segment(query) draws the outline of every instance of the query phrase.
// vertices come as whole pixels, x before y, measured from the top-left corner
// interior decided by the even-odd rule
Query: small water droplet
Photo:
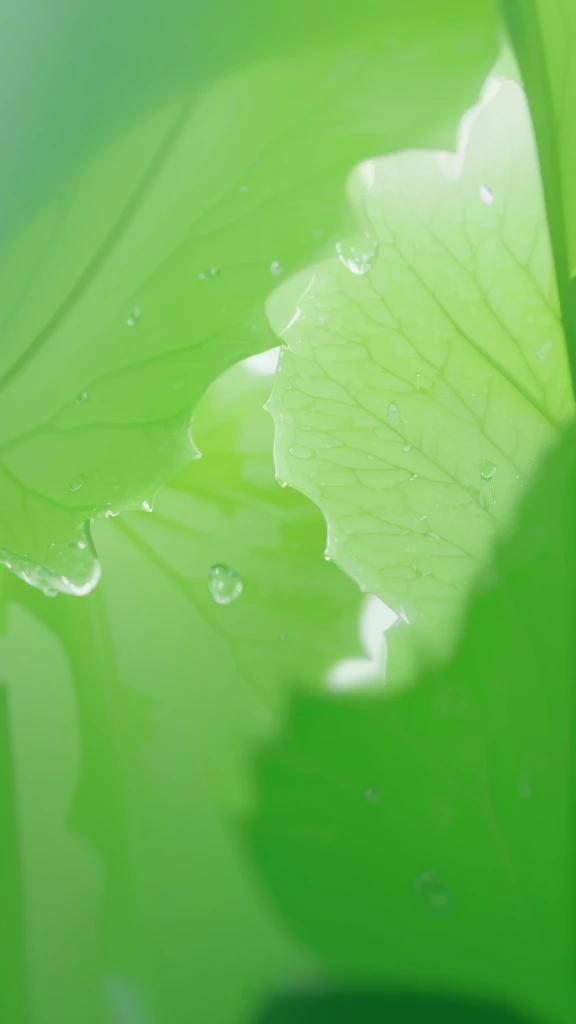
[[[280,487],[285,488],[286,488],[287,484],[285,480],[284,480],[276,474],[275,477],[276,481],[279,485]]]
[[[199,279],[202,280],[206,280],[208,275],[204,272],[200,272],[199,275]]]
[[[248,186],[244,184],[240,186],[240,192],[242,193],[246,193],[248,190]]]
[[[412,446],[409,444],[408,444],[404,446],[404,451],[407,452],[411,451]]]
[[[323,556],[325,561],[330,562],[331,560],[331,558],[328,552],[326,551],[325,551]]]
[[[48,586],[42,587],[42,589],[45,596],[49,598],[54,598],[58,596],[58,592],[55,587]]]
[[[370,787],[364,790],[364,796],[366,800],[372,803],[378,803],[380,800],[380,795],[377,791]]]
[[[480,197],[483,203],[490,205],[494,202],[494,196],[492,190],[488,187],[484,185],[481,185],[479,191]]]
[[[489,460],[483,460],[481,464],[480,471],[481,478],[485,480],[491,480],[494,476],[497,470],[497,468],[495,464]]]
[[[387,414],[387,421],[391,426],[397,421],[399,413],[397,405],[394,403],[390,403],[388,407]]]
[[[298,444],[294,444],[296,445],[291,446],[289,450],[292,455],[297,458],[302,459],[308,459],[312,457],[313,453],[312,449],[306,446]]]
[[[76,401],[78,404],[82,404],[86,402],[88,398],[88,393],[85,391],[81,391],[77,396]]]
[[[547,340],[538,352],[538,357],[542,360],[544,360],[552,349],[552,342],[549,340]]]
[[[126,322],[129,327],[136,326],[139,322],[141,318],[141,309],[137,306],[133,306],[131,313]]]
[[[237,571],[223,564],[218,564],[211,567],[208,577],[208,589],[214,601],[219,604],[228,605],[237,599],[241,594],[243,590],[243,580]]]
[[[276,260],[271,263],[270,268],[271,272],[274,276],[278,276],[283,272],[283,268],[279,262]]]
[[[410,477],[408,482],[412,482],[417,479],[418,479],[418,475],[419,474],[415,473]]]
[[[429,538],[434,541],[439,541],[439,535],[433,532],[429,532],[428,535]]]
[[[414,881],[414,888],[418,899],[426,913],[435,918],[443,918],[449,916],[452,912],[452,900],[450,892],[446,885],[434,870],[430,870],[423,873]]]
[[[339,259],[348,270],[356,275],[363,275],[369,272],[372,268],[377,250],[377,243],[367,236],[363,238],[354,238],[341,241],[336,244],[336,251]]]
[[[319,325],[323,325],[327,323],[331,320],[331,317],[327,314],[322,314],[318,316],[318,323]]]
[[[77,492],[83,487],[84,483],[84,476],[80,474],[72,479],[69,484],[69,487],[72,492]]]
[[[210,268],[209,273],[211,277],[217,276],[220,272],[219,268],[213,266],[213,267]]]

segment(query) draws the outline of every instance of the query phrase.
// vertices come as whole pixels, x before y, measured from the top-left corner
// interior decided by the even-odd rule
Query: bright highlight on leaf
[[[441,652],[463,610],[470,585],[489,554],[496,531],[511,522],[520,497],[541,456],[573,414],[573,402],[530,119],[523,90],[515,82],[490,77],[479,102],[463,119],[458,153],[405,152],[370,162],[369,174],[361,167],[349,183],[352,203],[377,240],[378,255],[373,267],[361,275],[344,265],[339,250],[305,278],[287,283],[269,302],[269,315],[284,344],[270,405],[276,427],[276,457],[279,476],[317,501],[328,522],[328,554],[367,591],[381,598],[411,623],[421,623],[428,643]]]

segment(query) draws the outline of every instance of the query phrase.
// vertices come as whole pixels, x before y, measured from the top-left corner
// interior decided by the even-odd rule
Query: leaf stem
[[[533,122],[541,171],[543,191],[551,242],[573,391],[576,396],[576,313],[574,301],[575,296],[571,284],[566,240],[562,183],[555,138],[555,125],[554,108],[536,0],[500,0],[502,14],[518,63],[527,95]]]

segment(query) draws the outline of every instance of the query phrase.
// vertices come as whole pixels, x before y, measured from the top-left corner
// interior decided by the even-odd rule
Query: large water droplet
[[[489,460],[483,460],[481,464],[480,471],[481,478],[485,480],[491,480],[494,476],[497,470],[497,468],[495,464]]]
[[[72,492],[76,492],[80,490],[83,486],[85,481],[83,475],[79,474],[70,481],[69,487]]]
[[[338,257],[345,267],[355,275],[363,275],[367,273],[371,270],[374,263],[377,251],[377,242],[367,236],[363,238],[354,238],[341,241],[336,244],[336,250]]]
[[[479,190],[480,198],[485,204],[490,205],[494,202],[494,196],[492,190],[488,187],[484,185],[481,185]]]
[[[131,313],[126,322],[129,327],[136,326],[139,322],[141,318],[141,309],[137,306],[133,306]]]
[[[241,594],[243,590],[243,580],[237,571],[225,565],[219,564],[211,567],[208,577],[208,589],[214,601],[219,604],[228,605],[237,599]]]
[[[430,870],[421,874],[414,882],[414,886],[419,902],[427,914],[432,917],[441,918],[449,916],[452,912],[452,899],[449,889],[435,871]]]
[[[289,450],[292,455],[297,458],[302,459],[308,459],[312,457],[313,453],[312,449],[306,446],[300,444],[296,444],[291,446]]]
[[[390,403],[388,407],[387,414],[387,421],[391,426],[397,421],[399,413],[398,406],[394,403]]]

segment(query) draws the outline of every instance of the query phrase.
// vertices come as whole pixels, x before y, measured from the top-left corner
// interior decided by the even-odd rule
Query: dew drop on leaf
[[[354,238],[341,241],[336,244],[336,252],[339,259],[346,268],[355,275],[363,275],[369,272],[373,265],[377,248],[376,241],[367,238]]]
[[[552,349],[552,342],[549,340],[547,340],[538,352],[538,357],[542,360],[544,360]]]
[[[495,464],[489,460],[483,460],[481,464],[480,474],[482,479],[487,480],[491,480],[494,476],[497,470],[497,468]]]
[[[84,476],[80,474],[72,479],[69,484],[69,487],[72,492],[77,492],[83,487],[84,483]]]
[[[380,799],[380,795],[377,791],[370,787],[368,787],[364,792],[364,796],[366,800],[372,803],[377,803]]]
[[[88,398],[88,393],[85,391],[81,391],[77,396],[76,400],[78,404],[82,404],[86,402]]]
[[[137,306],[133,306],[131,313],[126,322],[129,327],[133,327],[137,325],[141,318],[141,309]]]
[[[270,268],[272,274],[276,276],[280,275],[284,269],[279,262],[276,260],[271,263]]]
[[[237,571],[223,564],[219,564],[211,567],[208,577],[208,588],[211,596],[216,603],[224,605],[228,605],[237,599],[241,594],[243,590],[243,580]]]
[[[492,190],[488,187],[484,185],[481,185],[479,190],[480,198],[485,204],[490,205],[494,202],[494,196]]]
[[[443,918],[449,916],[452,912],[452,901],[449,889],[435,871],[429,870],[418,876],[413,884],[418,899],[425,912],[430,916],[437,918]]]
[[[291,446],[289,450],[292,455],[297,458],[302,459],[307,459],[311,458],[313,453],[311,449],[304,445],[296,444]]]
[[[387,422],[392,425],[397,421],[399,412],[396,403],[390,403],[388,407],[387,416]]]

